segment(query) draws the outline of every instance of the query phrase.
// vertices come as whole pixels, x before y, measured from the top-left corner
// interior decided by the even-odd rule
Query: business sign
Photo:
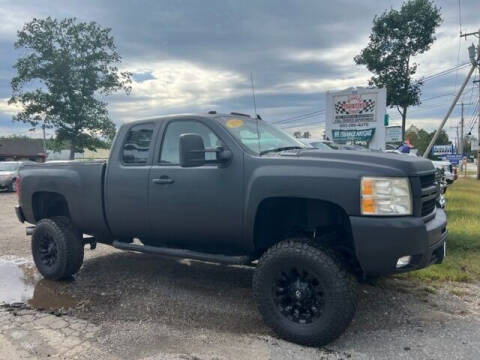
[[[326,136],[330,139],[338,141],[358,141],[367,142],[370,148],[381,149],[385,149],[385,129],[384,120],[386,105],[386,90],[377,88],[350,88],[345,90],[337,92],[327,92],[326,132]]]
[[[392,126],[390,127],[386,127],[385,130],[385,142],[388,143],[400,143],[402,140],[402,127],[400,126]]]
[[[455,153],[455,149],[453,144],[449,144],[451,145],[434,145],[432,148],[432,154],[436,156],[443,156],[453,154]]]
[[[355,141],[355,140],[362,141],[370,142],[375,132],[375,127],[370,129],[360,130],[343,130],[341,129],[332,131],[332,137],[335,142],[348,141],[350,140]]]
[[[458,154],[449,154],[445,156],[445,159],[449,161],[452,165],[458,165],[461,160],[462,160],[463,156],[464,155]]]

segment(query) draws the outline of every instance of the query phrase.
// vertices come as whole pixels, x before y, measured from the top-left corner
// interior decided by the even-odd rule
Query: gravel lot
[[[13,209],[17,199],[14,194],[0,193],[0,304],[0,359],[62,358],[67,359],[363,359],[480,359],[480,284],[450,284],[437,288],[393,278],[380,280],[374,284],[362,284],[359,288],[359,305],[354,321],[344,336],[326,348],[318,349],[298,346],[278,339],[263,323],[256,309],[250,288],[252,275],[251,269],[123,252],[101,245],[94,251],[87,250],[84,265],[73,281],[59,283],[51,282],[41,278],[32,265],[29,239],[25,234],[24,226],[17,221]]]

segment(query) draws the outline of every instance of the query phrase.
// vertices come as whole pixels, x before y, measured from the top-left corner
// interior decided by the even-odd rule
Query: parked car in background
[[[434,164],[435,168],[439,168],[444,170],[444,174],[447,184],[452,184],[457,178],[456,170],[453,166],[449,161],[432,161],[433,165]]]
[[[304,138],[306,139],[299,139],[300,141],[306,145],[308,145],[319,150],[325,150],[329,151],[338,149],[336,145],[336,144],[331,141],[328,140],[318,139]]]
[[[304,143],[313,147],[320,150],[345,150],[365,152],[376,151],[378,150],[373,150],[360,145],[352,144],[340,144],[329,140],[317,139],[299,139]]]
[[[18,175],[18,172],[21,166],[25,162],[0,162],[0,190],[7,190],[12,192],[16,192],[16,179]],[[33,163],[32,161],[28,163]]]

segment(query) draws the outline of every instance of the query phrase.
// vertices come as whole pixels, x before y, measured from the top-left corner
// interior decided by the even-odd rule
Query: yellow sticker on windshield
[[[244,122],[243,120],[239,119],[231,119],[226,122],[226,126],[229,128],[237,128],[243,126]]]

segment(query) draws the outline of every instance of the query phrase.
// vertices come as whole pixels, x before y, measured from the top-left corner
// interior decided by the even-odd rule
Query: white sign
[[[386,127],[385,142],[390,143],[398,143],[402,141],[402,127],[400,126],[393,126],[389,127]]]
[[[368,143],[370,148],[383,150],[385,147],[385,131],[384,120],[386,105],[386,90],[378,88],[350,88],[345,90],[337,92],[327,92],[326,99],[326,135],[330,140],[345,141],[364,141]]]

